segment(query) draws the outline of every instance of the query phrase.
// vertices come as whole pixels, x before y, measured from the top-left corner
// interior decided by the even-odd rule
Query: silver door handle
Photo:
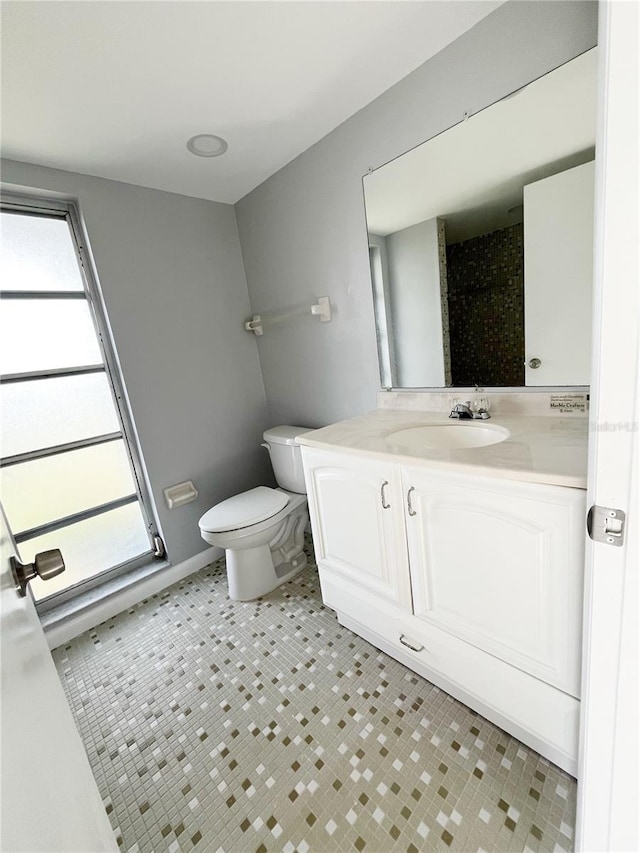
[[[413,510],[411,498],[411,493],[415,490],[414,487],[410,487],[407,493],[407,502],[408,512],[410,516],[415,516],[417,513]]]
[[[14,556],[10,557],[10,564],[17,591],[21,597],[26,596],[26,589],[29,582],[37,576],[46,581],[62,573],[66,569],[60,549],[52,549],[37,553],[32,564],[22,564]]]
[[[386,503],[385,498],[385,491],[384,493],[385,488],[388,484],[388,481],[385,480],[382,485],[380,490],[381,494],[381,498],[382,506],[385,510],[390,508],[390,504]]]
[[[528,366],[532,369],[537,369],[541,366],[541,362],[542,363],[540,359],[536,357],[533,358],[528,361]]]

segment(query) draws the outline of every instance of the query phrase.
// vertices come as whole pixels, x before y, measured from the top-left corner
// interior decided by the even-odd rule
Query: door
[[[580,655],[584,553],[582,532],[584,517],[585,495],[584,490],[449,474],[444,475],[407,466],[402,477],[412,506],[406,518],[415,616],[427,624],[441,629],[577,698],[580,694]]]
[[[594,164],[589,162],[524,187],[525,338],[525,382],[526,386],[588,385],[590,378],[591,346],[593,255]]]
[[[379,596],[386,602],[398,604],[410,611],[411,597],[398,466],[303,448],[303,458],[314,541],[321,580],[323,571],[331,572]],[[328,605],[340,611],[340,602],[327,600]]]
[[[597,212],[595,237],[594,334],[588,503],[624,510],[626,517],[626,534],[622,545],[588,541],[586,571],[584,666],[576,849],[582,851],[639,851],[640,833],[638,819],[640,750],[638,728],[638,594],[640,502],[638,496],[640,406],[639,324],[638,191],[638,155],[639,7],[637,3],[605,2],[600,4],[599,39],[601,55],[598,166],[596,181]]]
[[[2,701],[1,734],[2,760],[1,765],[2,819],[0,831],[0,849],[14,853],[42,851],[46,853],[70,853],[76,851],[117,851],[118,847],[59,680],[30,595],[19,597],[14,587],[8,560],[14,552],[4,519],[0,512],[0,548],[1,586],[0,619],[2,645],[1,688]]]

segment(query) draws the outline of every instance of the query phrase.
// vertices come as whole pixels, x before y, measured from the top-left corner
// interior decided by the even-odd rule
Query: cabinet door
[[[406,516],[415,617],[446,631],[578,698],[579,694],[584,538],[585,494],[582,490],[468,476],[440,475],[409,467],[404,470],[405,490],[411,489],[411,503],[414,514]]]
[[[357,584],[384,599],[411,609],[411,596],[402,505],[400,473],[397,466],[307,448],[303,448],[303,458],[314,544],[321,578],[323,571],[329,571]],[[341,612],[347,608],[347,603],[324,599],[325,603]]]

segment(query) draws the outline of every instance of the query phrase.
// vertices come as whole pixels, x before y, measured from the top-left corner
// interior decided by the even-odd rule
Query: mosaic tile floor
[[[528,851],[572,851],[576,787],[573,779],[528,748],[338,624],[333,612],[323,607],[314,565],[261,601],[245,603],[230,602],[222,560],[101,625],[53,653],[121,850],[133,853],[192,851],[269,851],[325,853],[332,851]]]

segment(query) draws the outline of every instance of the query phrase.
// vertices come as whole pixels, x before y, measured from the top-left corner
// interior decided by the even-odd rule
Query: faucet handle
[[[489,409],[490,405],[488,398],[484,397],[479,397],[475,399],[473,404],[474,418],[486,419],[490,418]]]

